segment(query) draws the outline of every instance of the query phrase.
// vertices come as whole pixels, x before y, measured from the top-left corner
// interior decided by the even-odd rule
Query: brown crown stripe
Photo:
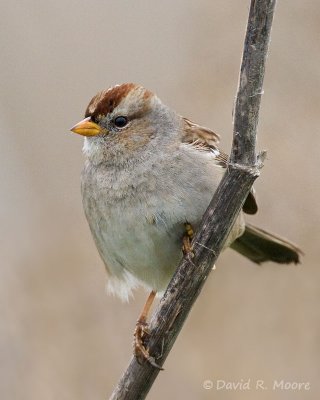
[[[85,117],[91,116],[95,117],[99,115],[106,115],[114,110],[120,103],[123,98],[127,96],[130,91],[137,87],[137,85],[130,83],[126,83],[118,86],[113,87],[107,90],[101,92],[94,96],[90,102],[87,108],[85,113]]]

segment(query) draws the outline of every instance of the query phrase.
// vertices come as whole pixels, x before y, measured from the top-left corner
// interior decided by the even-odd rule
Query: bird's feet
[[[150,334],[146,320],[137,320],[136,327],[134,333],[133,352],[139,364],[141,364],[146,361],[156,368],[163,370],[163,368],[157,364],[154,357],[150,356],[147,346],[148,339]]]
[[[184,224],[185,228],[185,233],[182,240],[183,241],[182,248],[183,254],[187,256],[189,259],[190,260],[192,259],[194,255],[193,250],[191,243],[193,236],[194,232],[191,224],[187,222]]]

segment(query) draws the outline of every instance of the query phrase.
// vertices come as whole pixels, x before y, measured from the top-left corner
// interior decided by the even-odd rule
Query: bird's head
[[[174,131],[174,127],[178,119],[175,113],[163,104],[155,94],[139,85],[131,83],[124,83],[100,92],[92,98],[86,110],[84,119],[71,128],[72,132],[85,136],[85,140],[84,151],[90,159],[93,157],[101,159],[102,155],[106,158],[114,157],[127,158],[144,149],[151,143],[155,146],[159,134],[163,135],[160,142],[164,143],[164,137],[168,136]]]

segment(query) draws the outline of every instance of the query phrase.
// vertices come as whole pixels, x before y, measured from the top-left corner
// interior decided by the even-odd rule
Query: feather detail
[[[209,145],[214,146],[216,147],[220,141],[220,136],[211,130],[205,127],[203,127],[193,122],[186,118],[182,117],[184,124],[185,124],[184,129],[184,134],[183,141],[188,142],[192,142],[196,140],[199,140]]]
[[[220,140],[220,136],[211,130],[205,127],[203,127],[193,122],[186,118],[182,117],[183,125],[184,123],[183,130],[182,142],[186,143],[190,145],[195,149],[199,151],[204,151],[212,153],[214,158],[214,162],[219,166],[223,168],[227,168],[229,159],[228,155],[219,149],[218,145]],[[255,194],[254,188],[252,188],[247,197],[243,206],[243,211],[248,214],[255,214],[258,210]]]
[[[220,140],[220,136],[211,130],[207,128],[194,123],[188,119],[182,117],[184,125],[182,141],[191,145],[196,149],[200,151],[206,151],[212,153],[214,157],[215,162],[220,166],[226,168],[228,161],[228,155],[219,149],[218,145]]]

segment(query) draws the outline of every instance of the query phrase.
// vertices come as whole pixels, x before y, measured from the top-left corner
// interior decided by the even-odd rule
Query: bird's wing
[[[215,163],[223,168],[227,168],[229,156],[221,150],[218,146],[220,140],[220,136],[211,130],[205,127],[203,127],[193,122],[186,118],[182,117],[184,125],[183,133],[182,142],[187,143],[191,145],[196,149],[200,151],[207,151],[213,154]],[[247,197],[243,206],[243,211],[248,214],[255,214],[258,210],[255,193],[255,190],[252,188]]]
[[[205,127],[198,125],[186,118],[182,118],[184,125],[183,133],[182,142],[187,143],[191,145],[195,148],[200,151],[207,151],[213,154],[215,162],[222,167],[227,168],[228,156],[224,152],[219,149],[218,145],[220,140],[220,136],[211,130]]]

